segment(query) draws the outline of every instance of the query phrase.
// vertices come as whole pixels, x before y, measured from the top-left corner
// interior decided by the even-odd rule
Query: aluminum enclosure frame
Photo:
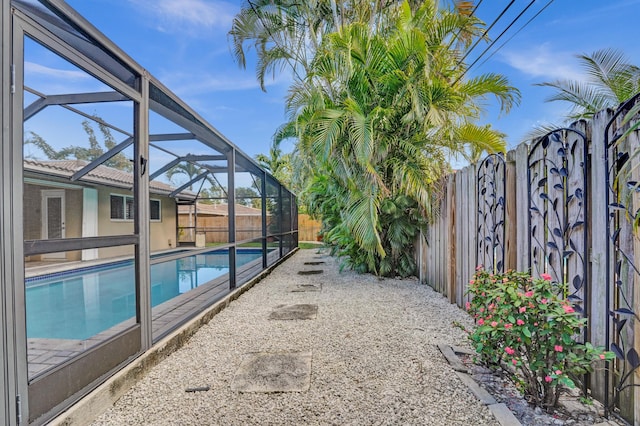
[[[150,133],[149,116],[150,110],[185,129],[194,139],[211,149],[213,156],[182,158],[186,161],[226,160],[226,167],[218,169],[227,175],[229,277],[229,291],[240,287],[245,283],[238,280],[236,268],[236,247],[248,241],[237,241],[235,213],[235,189],[236,173],[248,172],[261,180],[262,230],[259,237],[253,238],[262,248],[262,269],[268,268],[267,243],[269,237],[278,241],[278,259],[297,246],[296,197],[236,146],[62,0],[0,0],[0,29],[3,41],[0,60],[1,94],[0,120],[2,127],[0,189],[3,201],[0,205],[0,317],[4,326],[0,337],[0,351],[3,367],[0,371],[0,386],[3,396],[0,405],[0,423],[8,425],[43,424],[80,399],[103,381],[153,346],[151,288],[150,205],[150,174],[147,169],[153,137]],[[25,240],[23,229],[24,172],[23,167],[23,123],[50,105],[59,105],[64,99],[82,102],[129,100],[133,106],[133,136],[118,149],[133,145],[133,185],[134,213],[133,234],[72,238],[57,240]],[[122,246],[134,248],[136,321],[135,325],[35,380],[30,379],[28,370],[26,324],[25,256],[70,251]],[[24,109],[24,41],[27,36],[115,90],[109,94],[73,94],[44,98]],[[277,232],[267,232],[267,182],[277,186]],[[70,179],[79,179],[114,153],[106,154]],[[104,362],[103,355],[115,354],[106,360],[106,371],[96,371],[93,366]],[[290,218],[284,230],[283,217]],[[68,376],[67,383],[58,382]]]

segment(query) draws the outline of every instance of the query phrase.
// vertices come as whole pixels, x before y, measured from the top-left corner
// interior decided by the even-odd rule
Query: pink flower
[[[494,321],[492,321],[491,324],[492,327],[496,327],[498,324],[498,322]]]
[[[567,313],[574,313],[575,311],[571,306],[567,305],[564,305],[562,306],[566,314]]]
[[[555,371],[556,376],[557,375],[561,375],[562,373],[562,371],[558,369],[558,370]]]
[[[476,267],[476,271],[479,271],[483,269],[483,265],[481,264],[480,264]]]
[[[482,306],[479,310],[479,312],[483,313],[485,310],[484,306],[483,308]]]
[[[553,381],[553,379],[549,376],[547,376],[544,378],[545,382],[549,383]]]
[[[525,292],[525,297],[532,297],[534,294],[534,292],[530,290],[530,291]]]
[[[500,302],[501,298],[498,296],[497,298],[496,296],[496,301],[499,302]]]
[[[506,323],[504,327],[506,328],[504,329],[508,329],[507,330],[512,328],[513,326],[514,325],[510,323]]]
[[[604,360],[606,358],[604,354],[600,354],[599,356],[601,360]]]
[[[523,313],[527,311],[526,310],[527,308],[523,306],[524,307],[520,307],[519,309],[519,313]]]
[[[549,301],[545,298],[544,298],[539,301],[543,304],[545,304]]]
[[[505,350],[506,353],[510,355],[513,355],[515,352],[515,350],[510,347],[506,347]]]
[[[521,319],[517,319],[516,323],[520,326],[525,324],[525,322]]]
[[[468,300],[465,304],[466,310],[469,310],[471,307],[470,301],[469,303]]]
[[[474,285],[475,283],[475,279],[474,281],[473,279],[469,281],[470,286],[471,285]]]
[[[517,365],[517,360],[516,359],[512,359],[512,363],[514,366]]]
[[[495,306],[493,303],[489,305],[488,308],[489,310],[493,310],[495,307]]]
[[[559,345],[555,345],[554,348],[555,351],[558,352],[562,352],[563,350],[563,346]]]
[[[543,280],[547,281],[551,281],[552,279],[551,275],[544,273],[543,272],[540,276]]]
[[[534,322],[534,326],[538,327],[536,326],[538,326],[538,322]]]
[[[481,326],[484,325],[484,319],[480,318],[477,322],[479,323],[477,324]]]

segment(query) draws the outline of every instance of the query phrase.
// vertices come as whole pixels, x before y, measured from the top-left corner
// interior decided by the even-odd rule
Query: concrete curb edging
[[[108,378],[85,396],[49,422],[47,426],[82,426],[87,425],[109,408],[153,367],[186,344],[190,337],[197,332],[199,328],[208,323],[211,319],[244,293],[253,287],[268,275],[280,264],[298,251],[297,247],[272,265],[196,316],[148,349],[129,364]]]
[[[504,403],[498,403],[492,395],[478,384],[468,372],[467,368],[461,362],[457,354],[462,353],[470,353],[467,350],[446,345],[438,345],[438,347],[445,358],[454,370],[457,377],[463,382],[482,404],[487,406],[498,422],[503,426],[523,426],[520,422]]]

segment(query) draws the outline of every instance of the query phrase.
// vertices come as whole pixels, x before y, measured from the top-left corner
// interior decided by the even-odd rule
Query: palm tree
[[[468,2],[462,2],[458,9],[440,10],[437,0],[418,2],[399,1],[321,0],[294,3],[289,0],[256,0],[249,3],[236,18],[231,33],[236,59],[244,67],[244,48],[252,41],[258,55],[257,77],[263,87],[265,74],[284,66],[292,66],[294,76],[287,102],[290,120],[277,131],[275,141],[294,135],[297,141],[292,157],[295,180],[303,182],[311,213],[322,216],[326,238],[353,269],[385,275],[413,273],[412,244],[438,193],[435,182],[448,169],[446,153],[482,149],[492,152],[504,150],[503,135],[490,128],[473,124],[481,110],[479,100],[489,95],[497,96],[506,111],[519,99],[519,93],[500,75],[484,75],[468,80],[463,79],[464,67],[460,59],[474,38],[482,36],[482,23],[468,12]]]
[[[416,233],[423,224],[422,217],[428,217],[435,194],[434,183],[447,170],[446,151],[461,151],[467,146],[480,147],[491,152],[504,150],[504,141],[499,133],[472,123],[480,109],[478,100],[488,95],[496,96],[507,111],[518,98],[518,92],[499,75],[485,75],[466,81],[458,81],[462,69],[456,65],[459,52],[446,48],[451,32],[461,28],[474,32],[468,17],[449,11],[440,11],[435,2],[426,2],[413,12],[406,1],[395,12],[395,26],[375,33],[368,23],[356,22],[342,27],[341,31],[327,35],[310,66],[307,78],[291,86],[288,105],[298,136],[298,155],[306,160],[311,204],[320,210],[324,220],[331,222],[328,238],[357,270],[367,270],[384,275],[399,273],[405,275],[413,272],[411,246]]]
[[[263,168],[268,171],[279,181],[287,187],[291,188],[292,171],[291,168],[291,153],[284,154],[281,149],[278,142],[273,142],[270,148],[269,155],[263,154],[261,153],[256,155],[256,159]]]
[[[203,173],[205,169],[191,162],[185,161],[174,166],[165,173],[166,177],[174,184],[178,184],[174,178],[178,175],[185,175],[187,180],[190,184],[188,188],[193,192],[193,184],[192,180],[199,175]],[[222,189],[216,180],[207,174],[204,179],[210,186],[210,188],[199,187],[199,195],[206,198],[214,196],[219,191]]]
[[[640,91],[640,68],[629,63],[623,52],[613,49],[604,49],[596,51],[590,55],[577,55],[581,65],[586,73],[586,79],[581,81],[569,80],[561,80],[539,83],[538,86],[554,88],[555,92],[546,101],[562,101],[571,104],[572,109],[567,116],[568,121],[592,118],[596,112],[608,108],[614,108]]]

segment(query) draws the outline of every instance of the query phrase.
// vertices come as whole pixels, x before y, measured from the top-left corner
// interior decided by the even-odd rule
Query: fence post
[[[463,210],[463,196],[465,176],[463,170],[458,170],[454,176],[455,189],[456,221],[456,253],[455,262],[456,268],[454,301],[460,306],[462,303],[462,295],[463,265],[463,260],[464,256],[462,252],[463,248],[463,236],[466,235],[465,228],[466,221],[457,219]]]
[[[609,118],[607,111],[601,111],[593,117],[591,133],[591,189],[590,193],[591,201],[591,251],[590,256],[591,266],[589,327],[589,341],[596,346],[604,346],[606,342],[606,324],[608,320],[608,310],[606,292],[606,245],[610,243],[606,234],[607,224],[607,207],[604,194],[609,190],[606,185],[606,176],[607,172],[605,162],[604,130]],[[605,378],[603,369],[605,363],[600,363],[599,368],[591,376],[591,388],[593,397],[599,400],[604,400]]]
[[[518,269],[517,260],[517,247],[518,237],[517,233],[518,227],[518,209],[523,207],[517,204],[518,200],[516,190],[517,181],[516,168],[516,151],[511,150],[507,153],[505,165],[505,233],[504,249],[505,251],[504,268],[504,272],[513,269]]]
[[[516,176],[515,189],[516,211],[516,221],[517,225],[516,232],[516,269],[519,271],[528,271],[530,267],[529,262],[529,225],[528,186],[528,175],[527,171],[528,165],[528,144],[522,143],[515,149],[515,172]]]
[[[447,265],[446,271],[447,277],[447,287],[448,299],[450,303],[455,303],[456,261],[456,240],[457,236],[456,229],[456,208],[455,201],[456,197],[455,186],[455,175],[449,175],[447,178],[447,209],[446,213],[447,217],[447,223],[446,227],[447,233],[447,242],[448,246],[446,251]]]

